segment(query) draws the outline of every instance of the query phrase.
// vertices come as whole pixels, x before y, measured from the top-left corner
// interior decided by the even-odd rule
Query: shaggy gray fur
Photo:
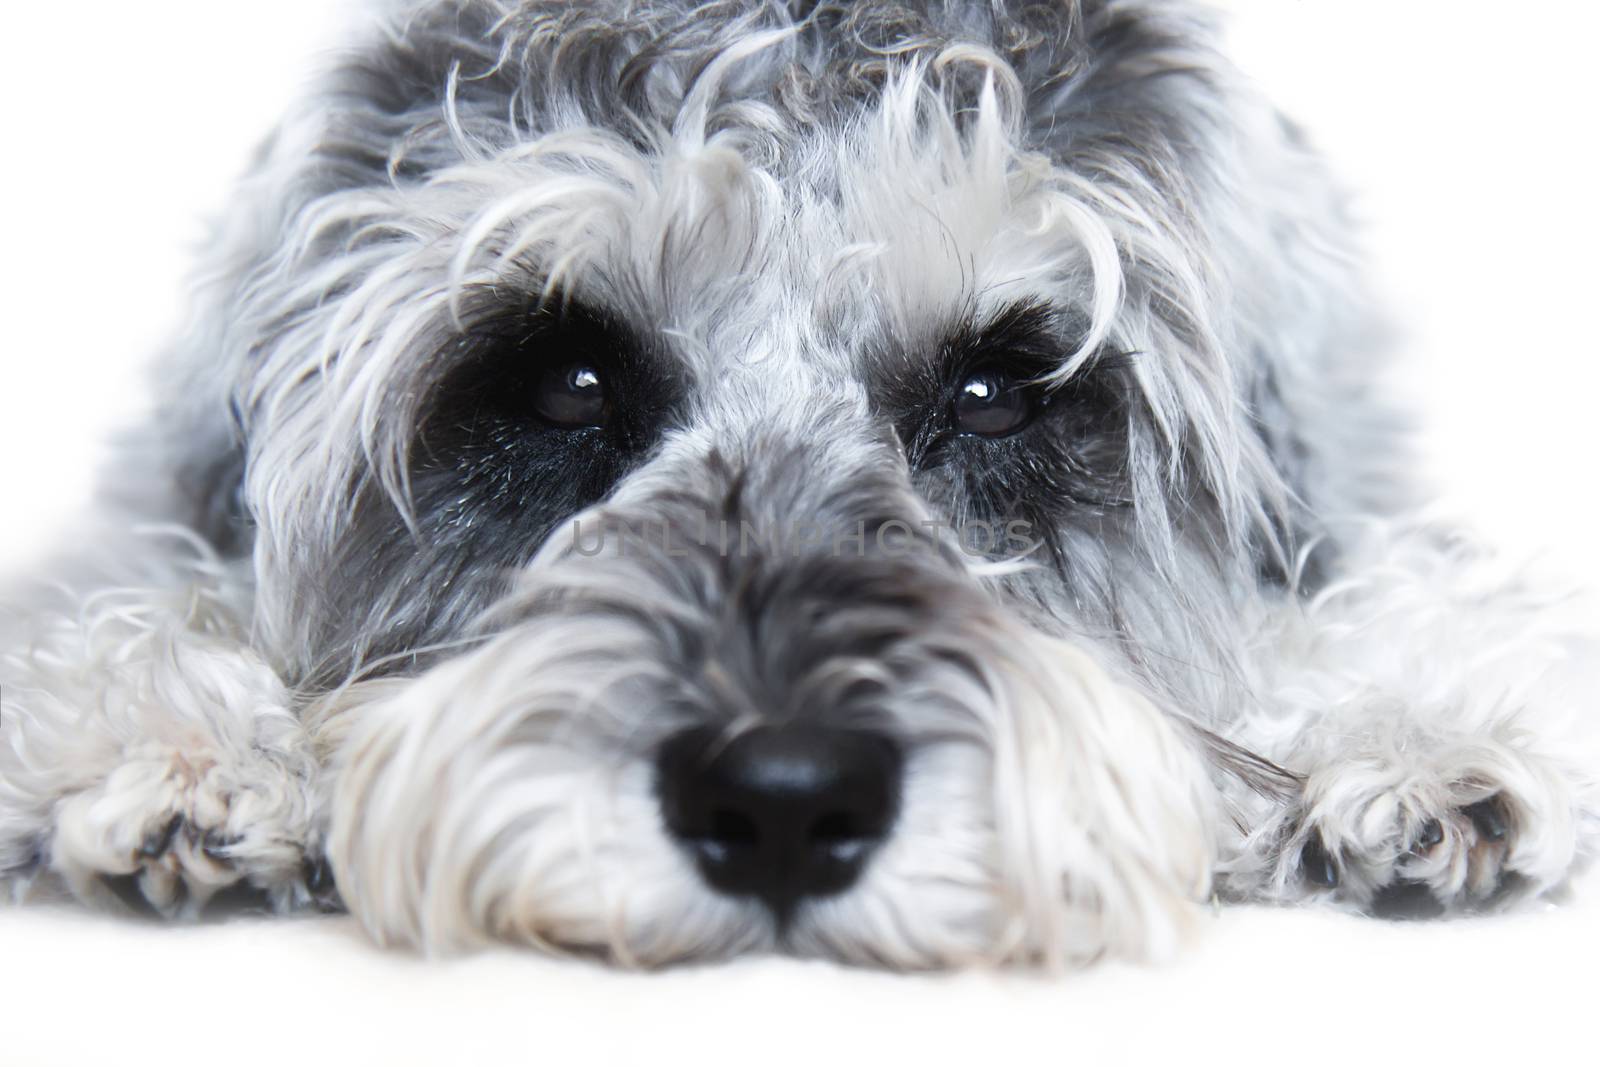
[[[1381,396],[1384,352],[1338,193],[1304,140],[1215,53],[1209,20],[1180,0],[757,2],[434,0],[391,5],[276,132],[216,236],[195,328],[160,365],[161,410],[124,450],[85,546],[53,569],[54,591],[26,595],[4,633],[0,862],[21,897],[63,887],[88,902],[129,899],[192,915],[223,887],[253,886],[284,910],[338,893],[378,939],[442,949],[507,939],[643,964],[769,948],[905,967],[1166,952],[1209,897],[1337,900],[1357,909],[1476,909],[1558,886],[1593,841],[1586,663],[1537,594],[1483,553],[1414,521],[1404,431]],[[779,924],[752,902],[711,893],[661,827],[651,755],[678,730],[798,721],[871,725],[893,736],[908,758],[900,820],[856,888]],[[575,356],[605,363],[617,405],[604,429],[554,430],[529,413],[541,372]],[[991,366],[1030,382],[1038,417],[1009,437],[956,432],[951,390]],[[962,532],[1014,522],[1026,549],[963,550]],[[734,551],[702,543],[707,519],[760,534]]]

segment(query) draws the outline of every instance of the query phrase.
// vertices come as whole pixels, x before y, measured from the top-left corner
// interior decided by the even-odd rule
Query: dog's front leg
[[[1412,916],[1482,908],[1559,886],[1593,843],[1598,806],[1591,772],[1593,679],[1582,670],[1593,655],[1564,633],[1552,603],[1482,553],[1429,532],[1370,529],[1353,539],[1340,570],[1319,594],[1274,613],[1261,630],[1257,710],[1241,720],[1240,741],[1303,777],[1299,794],[1286,804],[1260,807],[1252,828],[1223,870],[1223,885],[1241,895],[1293,900],[1326,896],[1379,914]]]
[[[0,647],[0,877],[19,898],[64,889],[85,903],[155,911],[170,918],[194,915],[225,888],[233,895],[261,896],[277,911],[309,902],[318,886],[314,818],[317,761],[282,681],[246,639],[248,591],[232,569],[174,535],[157,535],[169,543],[137,569],[142,586],[117,587],[82,597],[60,590],[30,603],[9,624]]]

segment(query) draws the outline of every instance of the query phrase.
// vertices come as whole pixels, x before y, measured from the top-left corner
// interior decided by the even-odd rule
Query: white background
[[[1402,927],[1317,914],[1239,910],[1218,918],[1183,961],[1162,970],[1109,966],[1059,980],[979,976],[912,980],[768,960],[640,978],[510,953],[434,966],[368,951],[343,921],[162,932],[89,918],[0,911],[0,1064],[217,1059],[382,1062],[698,1062],[738,1056],[751,1062],[1112,1062],[1184,1061],[1389,1062],[1404,1058],[1588,1062],[1600,918],[1591,890],[1565,908],[1492,921]],[[1542,551],[1581,580],[1593,582],[1595,396],[1600,370],[1595,314],[1600,215],[1596,176],[1594,51],[1600,7],[1576,0],[1487,3],[1440,0],[1234,0],[1233,53],[1313,134],[1357,191],[1384,297],[1406,332],[1411,385],[1426,417],[1428,469],[1447,508],[1516,553]],[[141,404],[139,364],[170,332],[183,310],[183,274],[205,214],[226,209],[228,183],[326,41],[337,18],[330,0],[80,0],[9,5],[0,34],[0,213],[4,220],[0,275],[0,566],[21,566],[84,499],[104,431]]]

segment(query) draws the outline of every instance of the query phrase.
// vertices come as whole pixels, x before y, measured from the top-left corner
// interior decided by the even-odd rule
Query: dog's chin
[[[945,968],[1014,961],[1067,965],[1107,955],[1162,957],[1176,946],[1210,884],[1212,790],[1192,743],[1146,700],[1114,682],[1086,653],[1014,623],[974,586],[960,630],[961,655],[925,654],[919,671],[879,698],[879,710],[907,755],[897,821],[852,889],[805,902],[780,924],[756,900],[714,893],[663,824],[652,756],[682,720],[664,709],[682,705],[681,681],[664,665],[659,633],[640,619],[601,611],[577,620],[569,600],[559,617],[534,617],[411,680],[370,683],[338,693],[339,764],[328,850],[345,902],[377,939],[444,953],[499,942],[602,955],[622,965],[647,966],[773,951],[902,969]]]

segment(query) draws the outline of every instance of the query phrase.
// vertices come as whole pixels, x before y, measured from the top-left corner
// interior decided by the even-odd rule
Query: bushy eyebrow
[[[878,364],[894,378],[926,396],[933,386],[949,389],[979,369],[999,368],[1018,381],[1048,381],[1051,390],[1065,383],[1060,373],[1065,363],[1077,352],[1090,328],[1086,315],[1038,300],[1020,300],[983,315],[970,311],[952,321],[937,344],[912,350],[898,349]],[[1134,355],[1106,348],[1092,355],[1075,374],[1127,366]],[[893,383],[883,383],[887,396],[898,392]]]
[[[980,367],[1001,364],[1020,377],[1042,377],[1057,368],[1076,342],[1069,335],[1072,331],[1065,314],[1043,302],[1017,302],[982,320],[970,316],[948,334],[939,351],[939,361],[944,379],[954,380]]]

